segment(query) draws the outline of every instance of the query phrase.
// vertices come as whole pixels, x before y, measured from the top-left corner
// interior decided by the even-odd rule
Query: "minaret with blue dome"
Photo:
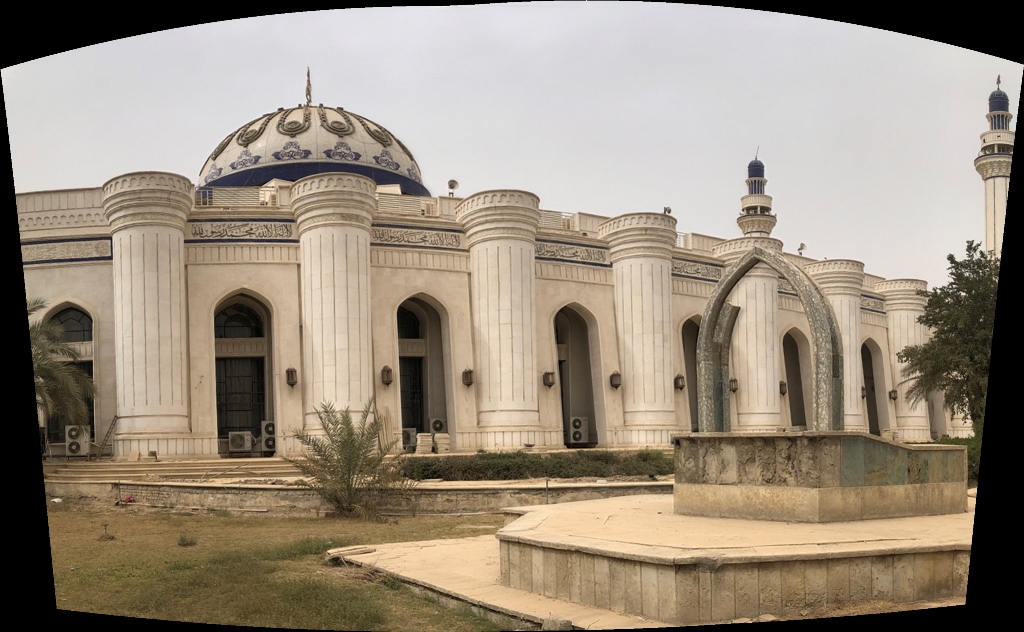
[[[756,158],[748,164],[747,194],[741,198],[741,213],[737,221],[745,236],[752,237],[769,237],[778,219],[772,214],[772,198],[765,193],[765,188],[767,181],[765,177],[765,164]]]
[[[1015,133],[1009,129],[1012,118],[1008,94],[1000,89],[1000,80],[997,76],[997,89],[990,94],[987,118],[990,126],[988,131],[981,135],[982,147],[974,163],[976,169],[983,180],[985,189],[985,250],[1000,255],[1004,227]]]

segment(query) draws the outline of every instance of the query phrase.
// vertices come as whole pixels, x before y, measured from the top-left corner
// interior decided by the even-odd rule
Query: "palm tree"
[[[70,425],[85,425],[90,423],[86,401],[95,395],[94,381],[74,363],[79,360],[79,355],[73,346],[65,341],[62,327],[54,321],[41,319],[30,323],[29,327],[37,407],[49,419],[62,418]],[[45,307],[46,303],[43,299],[31,299],[26,306],[30,322],[34,314]]]

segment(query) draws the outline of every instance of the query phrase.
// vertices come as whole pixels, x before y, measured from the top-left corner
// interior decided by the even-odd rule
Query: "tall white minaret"
[[[999,88],[1000,80],[997,76],[997,90],[992,92],[989,97],[989,111],[987,116],[990,126],[989,130],[981,135],[982,148],[974,162],[976,169],[984,181],[985,193],[985,250],[1000,255],[1006,211],[1015,133],[1009,129],[1012,115],[1009,111],[1009,96]]]

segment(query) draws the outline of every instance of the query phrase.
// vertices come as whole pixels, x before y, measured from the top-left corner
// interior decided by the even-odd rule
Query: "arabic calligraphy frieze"
[[[563,243],[537,241],[535,248],[535,257],[548,258],[582,262],[594,264],[607,264],[607,251],[603,249]]]
[[[716,282],[720,280],[722,276],[722,268],[709,264],[689,261],[677,260],[673,260],[672,265],[672,271],[673,275],[692,277]]]
[[[277,222],[243,221],[241,222],[190,222],[190,235],[195,240],[221,240],[225,239],[262,240],[266,239],[283,240],[294,240],[295,223],[289,222]]]
[[[462,249],[461,234],[456,232],[408,229],[384,227],[373,227],[372,232],[372,243],[379,244],[391,244],[441,248]]]
[[[105,239],[58,242],[21,244],[23,264],[36,264],[53,262],[112,259],[111,239]]]
[[[862,295],[861,300],[861,308],[867,311],[872,311],[882,313],[885,311],[885,305],[884,301],[878,298],[865,295]]]

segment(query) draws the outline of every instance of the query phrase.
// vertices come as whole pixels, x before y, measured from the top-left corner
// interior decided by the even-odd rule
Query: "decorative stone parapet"
[[[623,259],[637,257],[654,257],[671,259],[678,237],[676,230],[676,221],[671,215],[648,213],[635,213],[621,216],[601,224],[598,229],[599,236],[609,241],[609,255],[612,263]]]
[[[927,299],[917,293],[927,291],[927,282],[913,279],[895,279],[885,281],[875,284],[874,289],[885,297],[887,310],[923,310],[927,304]]]
[[[826,294],[838,291],[860,295],[864,280],[864,264],[858,261],[850,260],[823,260],[805,265],[803,269]]]
[[[777,222],[777,218],[773,215],[750,214],[748,215],[742,215],[737,218],[737,223],[745,236],[754,237],[769,237]]]
[[[980,156],[975,159],[975,165],[976,169],[983,179],[994,177],[1010,177],[1012,164],[1012,154],[1007,154],[988,154]]]
[[[297,180],[291,187],[292,208],[298,227],[299,236],[309,229],[326,225],[362,227],[368,231],[377,207],[376,184],[372,179],[360,175],[337,173],[325,173]]]
[[[162,225],[183,230],[194,201],[194,186],[188,179],[175,174],[159,172],[135,172],[116,177],[106,182],[101,189],[104,212],[112,233],[131,226],[144,225]]]
[[[960,513],[967,511],[967,455],[965,446],[941,445],[913,446],[885,441],[872,435],[840,432],[785,432],[756,435],[737,433],[691,433],[674,435],[675,455],[675,514],[715,517],[797,522],[832,522]]]
[[[478,193],[463,200],[455,209],[456,218],[464,224],[467,243],[469,247],[481,242],[494,239],[535,241],[538,227],[540,223],[539,198],[532,193],[516,190],[493,190]]]
[[[768,237],[742,237],[718,243],[711,248],[712,255],[724,261],[728,267],[741,258],[745,253],[755,248],[759,248],[765,251],[781,254],[783,247],[783,241]]]

